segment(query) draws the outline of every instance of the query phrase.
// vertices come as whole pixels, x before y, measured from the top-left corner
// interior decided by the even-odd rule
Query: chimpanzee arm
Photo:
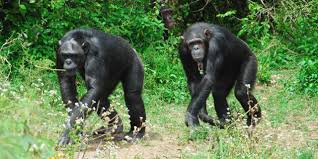
[[[220,70],[223,66],[224,60],[224,56],[222,51],[220,50],[226,50],[222,48],[223,46],[217,42],[220,40],[215,39],[211,39],[209,43],[209,46],[207,58],[206,75],[208,75],[210,79],[212,84],[214,84],[216,79],[216,75],[217,77]]]
[[[207,60],[206,73],[198,85],[193,95],[187,111],[188,111],[186,118],[186,124],[190,126],[195,126],[199,124],[197,117],[197,115],[206,101],[211,91],[212,87],[215,82],[216,78],[216,76],[222,64],[223,60],[222,54],[219,50],[217,43],[216,43],[211,40],[210,43],[208,52],[207,56]]]
[[[202,77],[199,72],[197,63],[193,60],[191,54],[187,48],[188,47],[184,44],[180,46],[179,51],[180,59],[184,70],[186,75],[188,86],[191,96],[193,95],[195,89],[197,84],[201,81]]]
[[[102,63],[98,63],[97,61],[91,60],[95,62],[88,63],[89,66],[88,66],[85,71],[85,79],[87,90],[85,94],[81,99],[79,103],[80,106],[78,108],[76,107],[73,111],[70,119],[71,125],[72,126],[75,120],[79,118],[83,118],[84,119],[89,112],[88,113],[88,108],[92,108],[100,99],[103,94],[105,88],[104,87],[105,80],[107,75],[104,73],[108,71],[104,71],[100,69],[102,69],[102,67],[99,68],[97,67],[102,66]],[[100,70],[97,74],[96,70],[98,69]],[[102,73],[99,72],[104,72]]]
[[[67,120],[65,124],[65,130],[59,142],[59,145],[64,145],[69,143],[70,141],[69,133],[77,120],[79,119],[83,119],[82,121],[86,118],[89,113],[89,108],[93,107],[94,103],[94,101],[97,103],[102,95],[103,84],[99,81],[101,81],[100,78],[96,78],[96,72],[97,71],[93,72],[94,76],[86,76],[87,93],[83,96],[79,103],[79,105],[75,107],[72,111],[70,116]]]
[[[61,69],[57,71],[57,72],[61,93],[63,103],[68,107],[72,109],[73,109],[76,102],[78,102],[77,97],[76,99],[77,93],[76,86],[75,82],[76,76],[67,76],[63,70],[62,72],[63,66],[63,64],[59,58],[58,54],[57,53],[56,67],[57,69]]]
[[[58,74],[60,75],[58,75],[60,87],[61,89],[62,98],[64,105],[65,103],[67,107],[71,107],[71,109],[74,105],[74,103],[78,102],[77,98],[76,97],[77,94],[75,82],[75,76],[67,76]]]

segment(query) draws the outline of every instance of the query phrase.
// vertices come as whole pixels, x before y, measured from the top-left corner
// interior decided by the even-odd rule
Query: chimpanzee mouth
[[[166,26],[167,29],[173,29],[175,25],[174,22],[169,22]]]
[[[193,56],[193,60],[197,62],[202,62],[203,58],[202,56]]]
[[[77,70],[76,68],[71,68],[73,69],[66,69],[66,73],[69,75],[75,75]]]

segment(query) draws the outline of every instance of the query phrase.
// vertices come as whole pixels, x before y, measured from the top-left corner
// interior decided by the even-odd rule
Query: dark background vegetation
[[[159,5],[152,8],[148,0],[127,0],[123,1],[103,0],[84,1],[80,0],[38,0],[9,0],[0,2],[0,43],[2,47],[0,48],[1,70],[2,77],[18,82],[23,82],[27,80],[32,80],[33,76],[28,76],[36,68],[46,69],[54,67],[54,51],[58,40],[67,31],[75,28],[92,27],[124,37],[135,47],[143,58],[146,70],[146,90],[150,91],[168,101],[176,101],[183,100],[185,88],[185,84],[177,55],[176,47],[179,41],[178,37],[187,26],[198,21],[203,21],[218,24],[225,26],[247,42],[258,56],[260,65],[258,78],[261,83],[270,84],[271,69],[293,69],[298,72],[296,80],[287,83],[289,89],[299,91],[313,95],[318,93],[318,14],[318,1],[311,0],[245,1],[228,0],[224,1],[202,1],[170,0],[166,4],[174,9],[174,18],[177,23],[176,28],[171,32],[168,40],[164,42],[162,36],[164,29],[162,22],[157,18]],[[55,80],[53,71],[47,70],[45,74],[35,76],[46,76],[51,80]]]
[[[44,98],[46,109],[63,110],[60,99],[54,99],[60,95],[50,96],[47,90],[58,90],[57,79],[53,70],[55,63],[55,51],[57,42],[67,31],[77,28],[86,28],[91,27],[123,37],[129,41],[142,57],[145,68],[145,104],[149,111],[158,111],[154,109],[150,109],[155,99],[168,103],[182,103],[187,102],[189,98],[183,71],[178,57],[177,46],[180,40],[180,36],[185,28],[195,22],[201,21],[218,24],[226,27],[248,43],[257,56],[259,61],[258,84],[269,86],[273,84],[273,72],[284,70],[292,72],[294,76],[283,80],[284,85],[283,89],[289,94],[304,95],[310,98],[318,95],[318,0],[253,0],[249,1],[241,0],[167,0],[166,4],[173,9],[176,27],[170,31],[168,40],[163,40],[164,26],[160,18],[158,20],[159,4],[152,7],[149,0],[21,0],[0,0],[0,80],[4,81],[0,84],[0,93],[9,97],[0,98],[0,113],[9,116],[15,113],[14,107],[24,109],[25,101],[16,99],[14,94],[10,95],[3,93],[8,87],[6,83],[10,83],[10,89],[15,91],[22,90],[21,95],[30,97],[34,96]],[[14,143],[20,138],[16,137],[3,140],[4,134],[10,134],[14,131],[20,136],[22,129],[24,134],[28,134],[28,127],[30,120],[22,118],[24,122],[19,123],[16,130],[9,124],[18,119],[7,120],[0,130],[0,149],[7,151],[11,147],[1,148],[1,141],[6,141]],[[39,88],[42,90],[40,95],[32,91]],[[24,103],[21,107],[13,102]],[[29,89],[28,93],[24,93],[25,89]],[[37,97],[33,101],[37,103]],[[80,89],[84,93],[84,88]],[[43,118],[47,118],[46,113]],[[32,139],[24,138],[28,141]]]

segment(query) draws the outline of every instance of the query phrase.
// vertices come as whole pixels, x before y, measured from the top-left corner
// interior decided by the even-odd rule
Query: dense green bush
[[[301,90],[311,95],[318,94],[318,60],[316,59],[306,59],[300,63],[301,72],[300,70],[297,77],[298,81],[297,82],[300,87],[300,91]]]
[[[50,1],[46,0],[44,1],[21,1],[18,5],[17,1],[12,7],[5,10],[6,18],[5,25],[2,25],[2,36],[0,43],[4,43],[0,51],[1,67],[5,68],[0,73],[12,80],[25,82],[35,80],[32,78],[44,78],[55,82],[55,73],[50,69],[54,67],[54,54],[57,41],[70,29],[86,27],[92,27],[124,37],[136,48],[143,60],[146,72],[146,82],[145,86],[146,92],[156,95],[166,101],[183,101],[186,97],[186,86],[181,65],[177,57],[176,45],[179,41],[179,38],[172,37],[165,42],[162,37],[164,29],[162,22],[157,18],[158,12],[158,7],[151,10],[143,9],[148,6],[148,1],[143,0],[135,1],[124,1],[126,2],[94,0],[96,1],[66,0]]]
[[[318,87],[318,78],[317,74],[318,66],[318,29],[318,1],[314,0],[303,1],[299,0],[296,1],[286,0],[280,2],[277,11],[277,16],[275,18],[277,26],[277,32],[279,33],[281,41],[287,47],[286,52],[296,56],[296,60],[298,64],[294,66],[299,70],[296,83],[296,89],[309,94],[310,95],[314,95],[318,93],[317,89]]]
[[[246,40],[258,57],[259,67],[258,80],[262,83],[270,83],[271,69],[296,68],[301,62],[298,78],[298,84],[299,90],[313,89],[318,85],[312,72],[316,67],[318,44],[316,43],[318,35],[317,0],[300,1],[285,0],[264,2],[258,1],[250,1],[246,4],[239,2],[212,2],[207,4],[199,2],[191,4],[187,1],[169,1],[169,5],[174,9],[174,16],[178,24],[167,41],[163,41],[162,37],[164,30],[163,24],[158,18],[158,4],[153,9],[149,5],[149,0],[129,0],[125,1],[103,0],[83,1],[79,0],[31,1],[16,1],[9,7],[2,7],[0,13],[5,16],[0,25],[0,56],[1,76],[14,81],[27,81],[40,75],[52,81],[56,78],[54,72],[50,70],[54,65],[54,53],[57,40],[67,31],[75,28],[92,27],[124,37],[136,48],[143,60],[146,72],[146,82],[145,86],[146,92],[153,94],[167,101],[183,101],[187,97],[186,84],[181,66],[177,56],[176,47],[179,39],[177,38],[185,27],[197,20],[216,23],[227,27],[239,36]]]
[[[249,8],[250,12],[246,17],[242,19],[242,27],[238,35],[247,35],[247,42],[257,54],[260,64],[258,77],[259,81],[266,83],[270,83],[270,71],[273,69],[299,69],[296,85],[290,85],[290,87],[297,87],[288,90],[300,90],[312,95],[317,93],[316,88],[318,88],[318,77],[316,76],[318,53],[318,46],[317,42],[318,38],[318,34],[317,30],[318,26],[318,1],[311,0],[305,1],[279,0],[281,1],[270,1],[266,3],[249,2]]]

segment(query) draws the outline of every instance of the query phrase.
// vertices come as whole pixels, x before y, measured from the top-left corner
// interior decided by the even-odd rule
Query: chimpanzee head
[[[160,14],[163,20],[165,27],[170,30],[171,29],[175,26],[175,23],[172,17],[172,13],[173,13],[172,9],[165,6],[162,6],[160,9]]]
[[[66,74],[69,75],[74,75],[78,69],[84,66],[85,61],[87,52],[89,45],[89,43],[88,42],[84,42],[80,43],[73,38],[63,41],[59,40],[58,58],[59,56],[60,63],[62,63],[63,67],[66,71]]]
[[[190,52],[193,59],[197,62],[202,62],[202,61],[207,53],[208,52],[209,44],[209,40],[211,39],[212,33],[212,32],[207,25],[198,23],[197,25],[194,25],[186,30],[182,37],[181,37],[183,41],[183,44],[187,46],[188,52]]]

